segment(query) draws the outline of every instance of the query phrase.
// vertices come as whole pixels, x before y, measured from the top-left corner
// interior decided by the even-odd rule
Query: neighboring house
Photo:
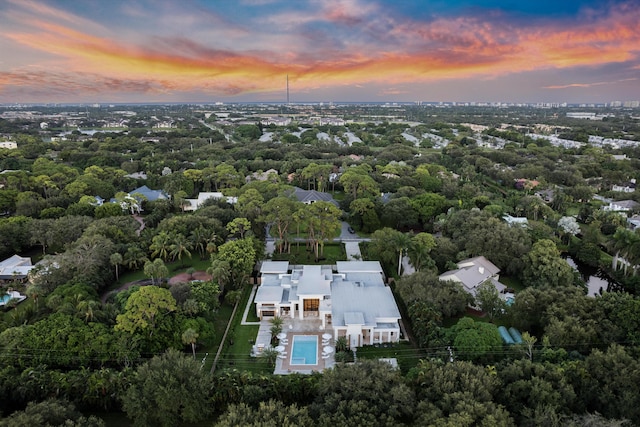
[[[269,180],[271,175],[274,178],[270,179],[275,182],[279,182],[278,181],[279,174],[277,170],[273,169],[268,170],[263,172],[255,172],[252,174],[245,176],[245,180],[247,183],[255,180],[260,181],[265,181]]]
[[[166,200],[170,198],[163,190],[153,190],[144,185],[137,188],[128,193],[123,199],[110,198],[110,203],[119,203],[123,211],[128,211],[132,214],[139,213],[142,211],[142,202],[147,201]]]
[[[292,119],[288,117],[270,117],[268,118],[264,118],[260,120],[261,123],[266,126],[272,125],[281,126],[287,126],[292,123]]]
[[[304,190],[298,187],[294,187],[294,193],[293,193],[297,200],[305,204],[311,204],[318,201],[324,201],[329,202],[339,207],[338,202],[334,200],[331,194],[314,190]]]
[[[136,172],[126,175],[125,176],[125,177],[135,179],[141,179],[146,180],[147,178],[147,174],[144,172]]]
[[[17,143],[13,141],[0,141],[0,148],[9,149],[17,149]]]
[[[534,193],[537,197],[541,198],[544,202],[548,203],[553,202],[554,198],[554,190],[548,189],[544,190],[540,190]]]
[[[611,191],[616,192],[631,193],[635,192],[636,188],[636,179],[632,179],[628,182],[624,183],[620,185],[613,185]]]
[[[95,202],[93,202],[89,203],[93,206],[101,206],[104,204],[105,200],[105,199],[100,196],[94,196],[95,200]]]
[[[608,206],[604,206],[602,209],[606,211],[623,212],[629,212],[638,208],[640,204],[632,200],[622,200],[620,201],[611,201]]]
[[[528,225],[528,219],[525,217],[514,217],[508,214],[506,214],[502,217],[509,226],[516,227],[527,227]]]
[[[628,228],[633,231],[634,231],[640,228],[640,215],[636,214],[627,219]]]
[[[400,341],[400,313],[390,288],[384,284],[384,274],[379,261],[336,261],[337,271],[333,271],[331,266],[308,265],[291,267],[287,261],[263,261],[261,269],[261,283],[257,290],[255,298],[257,316],[262,319],[276,316],[293,318],[321,320],[322,328],[333,328],[334,338],[345,337],[352,348],[377,343]]]
[[[453,281],[461,284],[466,291],[475,297],[476,290],[479,285],[489,280],[501,294],[506,289],[505,285],[499,282],[499,275],[500,269],[483,256],[462,260],[457,264],[458,269],[446,272],[440,275],[439,279],[445,281]]]
[[[0,281],[8,281],[16,279],[23,280],[27,278],[29,273],[33,268],[31,258],[26,257],[22,257],[18,255],[13,255],[13,256],[0,262]]]
[[[148,201],[165,200],[170,198],[168,194],[162,190],[153,190],[145,185],[137,188],[128,193],[134,196],[138,194],[142,195]]]
[[[531,180],[523,178],[520,179],[514,179],[515,183],[514,185],[516,189],[521,190],[530,190],[534,188],[540,184],[537,180]]]
[[[384,193],[381,193],[380,198],[382,203],[386,205],[393,197],[394,193],[388,192]]]
[[[197,199],[185,199],[186,205],[185,203],[184,211],[194,211],[200,208],[203,203],[207,200],[212,199],[216,200],[225,199],[227,203],[232,204],[237,203],[237,197],[228,197],[224,196],[221,192],[199,192]]]

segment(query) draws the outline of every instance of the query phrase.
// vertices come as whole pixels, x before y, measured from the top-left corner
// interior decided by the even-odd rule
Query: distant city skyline
[[[363,0],[196,0],[70,1],[7,0],[0,2],[0,103],[27,103],[286,102],[410,102],[605,103],[640,100],[640,8],[637,0],[586,1],[436,0],[371,1]]]

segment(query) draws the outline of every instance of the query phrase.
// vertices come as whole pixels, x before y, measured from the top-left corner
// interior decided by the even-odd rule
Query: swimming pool
[[[290,365],[317,365],[318,349],[318,337],[310,335],[295,335],[293,338],[291,360]]]
[[[6,304],[11,298],[12,300],[12,296],[8,294],[5,294],[0,297],[0,303],[2,303],[2,305]]]

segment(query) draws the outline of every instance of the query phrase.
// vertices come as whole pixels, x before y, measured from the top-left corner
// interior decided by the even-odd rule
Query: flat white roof
[[[401,316],[390,288],[386,286],[371,286],[357,285],[352,282],[335,281],[332,285],[331,291],[332,297],[332,321],[335,326],[346,326],[348,321],[353,321],[352,313],[360,313],[363,317],[365,325],[374,326],[378,323],[378,319],[382,319],[386,322],[392,319],[400,319]]]
[[[360,272],[377,272],[382,273],[382,268],[379,261],[336,261],[337,269],[339,273]]]
[[[345,313],[344,314],[344,323],[347,325],[365,325],[365,321],[364,318],[363,313],[359,312],[347,312]]]
[[[262,264],[260,271],[262,273],[283,274],[287,273],[289,264],[288,261],[278,261],[264,260]]]
[[[299,282],[297,290],[297,294],[300,296],[309,295],[331,295],[331,288],[330,284],[332,277],[327,278],[320,265],[304,265],[302,273],[299,277]]]
[[[255,303],[280,303],[283,295],[284,288],[277,286],[260,286],[257,290],[255,298]]]

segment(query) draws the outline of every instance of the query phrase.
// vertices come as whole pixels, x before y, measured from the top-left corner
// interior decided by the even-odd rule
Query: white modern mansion
[[[329,265],[322,266],[316,265],[290,266],[287,261],[264,261],[261,268],[261,283],[257,290],[255,299],[257,316],[262,319],[276,316],[300,319],[320,319],[322,329],[333,329],[334,338],[346,337],[350,347],[400,341],[400,313],[390,288],[384,284],[384,274],[379,261],[336,261],[336,271]]]

